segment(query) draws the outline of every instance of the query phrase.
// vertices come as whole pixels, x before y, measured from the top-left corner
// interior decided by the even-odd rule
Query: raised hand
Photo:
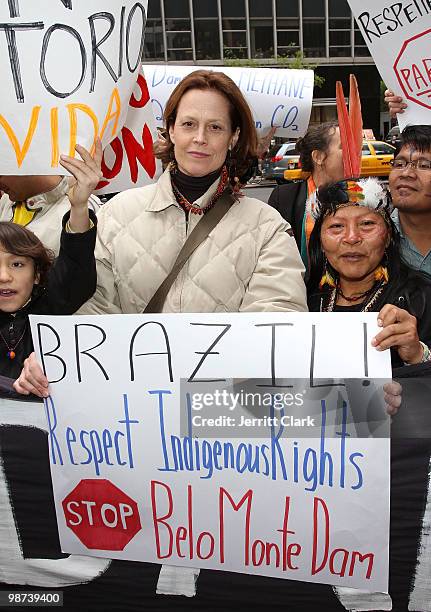
[[[75,149],[80,156],[82,160],[64,155],[60,155],[60,164],[74,177],[76,182],[71,186],[68,195],[71,204],[70,225],[71,229],[75,232],[86,232],[90,227],[88,211],[88,199],[96,187],[102,177],[101,165],[102,155],[102,145],[100,139],[97,139],[93,156],[81,145],[76,145]]]

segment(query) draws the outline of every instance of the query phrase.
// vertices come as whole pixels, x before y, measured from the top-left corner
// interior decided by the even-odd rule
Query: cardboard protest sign
[[[310,70],[300,70],[265,68],[233,67],[223,66],[211,68],[204,68],[223,72],[233,79],[244,95],[252,110],[257,129],[265,133],[272,127],[277,127],[277,136],[297,138],[304,135],[308,127],[311,110],[314,82],[314,72]],[[175,87],[184,76],[197,69],[197,66],[185,66],[145,64],[143,66],[151,96],[156,120],[158,126],[163,126],[163,114],[167,99]]]
[[[0,174],[65,174],[58,161],[61,153],[73,155],[76,142],[91,150],[96,136],[100,136],[104,145],[116,138],[126,120],[131,96],[140,70],[148,1],[136,2],[129,0],[119,3],[115,0],[89,0],[85,3],[74,0],[41,0],[37,3],[16,0],[2,3],[0,10],[2,36],[0,40],[0,67],[2,78],[2,100],[0,118]]]
[[[51,466],[61,546],[66,552],[222,570],[362,588],[371,591],[387,591],[389,502],[389,440],[378,433],[385,430],[387,419],[375,379],[390,376],[389,355],[378,353],[369,343],[377,328],[375,315],[279,313],[235,314],[212,314],[31,318],[34,340],[51,384],[51,395],[46,402]],[[349,360],[345,359],[346,337],[349,341]]]
[[[398,115],[398,122],[402,128],[409,124],[431,124],[431,59],[430,55],[431,37],[431,4],[425,1],[403,2],[393,2],[385,0],[377,4],[371,0],[348,0],[359,28],[380,73],[388,88],[404,98],[408,107],[402,115]]]

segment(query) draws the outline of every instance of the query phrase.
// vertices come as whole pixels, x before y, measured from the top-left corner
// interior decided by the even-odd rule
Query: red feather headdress
[[[352,177],[356,178],[360,176],[363,133],[363,126],[361,110],[361,105],[357,83],[355,76],[351,74],[350,79],[349,106],[348,112],[341,81],[336,81],[336,97],[339,128],[343,154],[344,174],[345,178]]]

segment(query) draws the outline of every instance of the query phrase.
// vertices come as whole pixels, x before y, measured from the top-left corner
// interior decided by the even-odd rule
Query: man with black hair
[[[395,209],[393,219],[399,230],[401,239],[401,256],[410,267],[431,274],[431,125],[414,125],[406,127],[402,132],[400,149],[395,157],[389,179],[389,187]]]

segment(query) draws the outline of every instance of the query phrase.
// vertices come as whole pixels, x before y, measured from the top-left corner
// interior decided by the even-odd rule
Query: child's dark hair
[[[45,247],[36,235],[31,231],[24,227],[12,222],[3,222],[0,222],[0,247],[6,251],[17,256],[23,256],[32,258],[34,262],[35,273],[39,278],[38,283],[41,287],[46,285],[48,273],[54,259],[54,253]]]

